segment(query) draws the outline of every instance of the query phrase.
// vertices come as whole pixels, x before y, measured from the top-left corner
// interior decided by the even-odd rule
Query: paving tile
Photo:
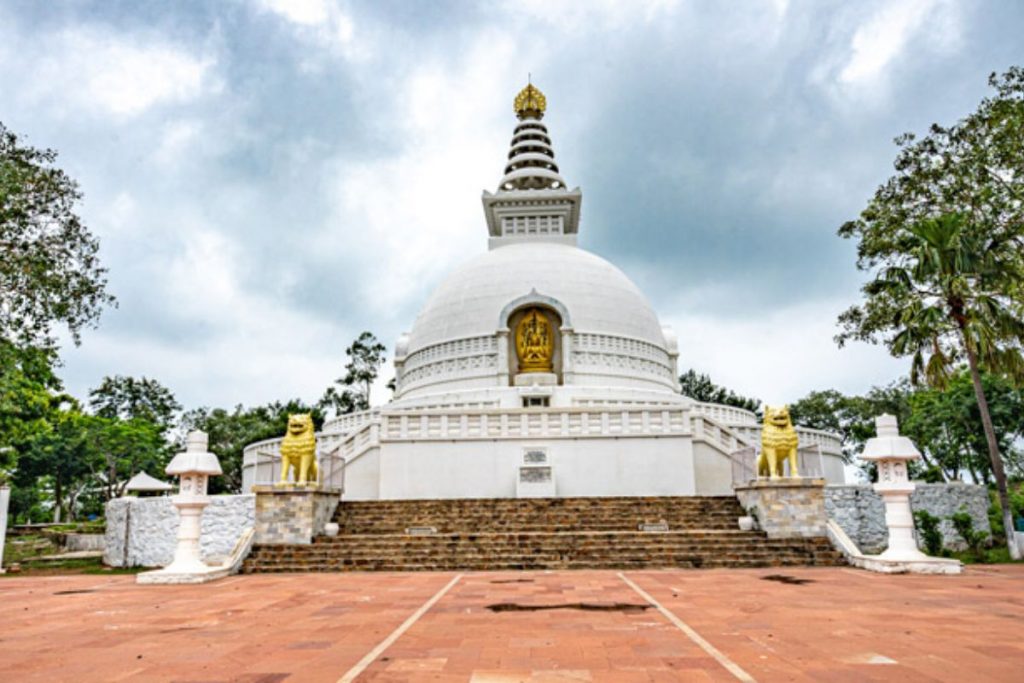
[[[244,576],[202,586],[136,586],[131,577],[5,577],[0,580],[0,681],[124,681],[248,683],[335,681],[452,579],[453,573],[348,573]],[[961,577],[883,576],[845,569],[679,570],[626,572],[628,577],[758,681],[1019,681],[1024,670],[1024,644],[1019,635],[1024,616],[1024,565],[970,569]],[[625,683],[663,681],[735,681],[721,665],[654,609],[637,612],[607,609],[616,603],[644,604],[614,571],[506,572],[469,572],[365,671],[359,681],[442,682],[581,681]],[[773,572],[811,580],[794,586],[762,579]],[[492,611],[488,605],[516,604],[518,611]]]

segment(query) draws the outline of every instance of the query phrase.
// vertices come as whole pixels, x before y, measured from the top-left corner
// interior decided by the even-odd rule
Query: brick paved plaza
[[[763,570],[422,573],[378,573],[241,576],[202,586],[137,586],[131,576],[85,576],[5,578],[0,583],[0,681],[246,681],[491,681],[788,681],[1018,681],[1024,679],[1024,566],[969,568],[961,577],[886,576],[845,568]]]

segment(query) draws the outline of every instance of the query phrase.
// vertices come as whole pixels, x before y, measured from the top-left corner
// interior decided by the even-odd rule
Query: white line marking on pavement
[[[459,574],[425,603],[386,638],[365,656],[343,676],[336,683],[351,683],[374,661],[415,623],[459,581],[463,575]]]
[[[737,679],[746,683],[756,683],[755,679],[738,665],[702,637],[694,630],[622,573],[618,572],[618,576],[644,599],[657,608],[659,612],[703,650],[712,657]]]

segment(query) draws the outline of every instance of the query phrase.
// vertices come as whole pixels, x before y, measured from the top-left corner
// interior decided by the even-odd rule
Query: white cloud
[[[197,148],[202,147],[205,127],[202,121],[197,119],[189,120],[174,120],[164,125],[160,136],[159,145],[154,154],[155,160],[166,166],[172,166],[193,154]]]
[[[357,43],[355,23],[350,13],[331,0],[260,0],[258,6],[261,11],[273,14],[283,19],[291,24],[299,37],[317,46],[340,54],[347,59],[362,59],[367,57],[368,42]],[[306,60],[303,65],[306,69],[315,68],[315,60]]]
[[[947,52],[959,48],[961,26],[959,7],[949,0],[899,0],[882,4],[857,25],[848,41],[839,52],[826,53],[812,75],[812,80],[821,83],[836,97],[844,101],[855,98],[860,102],[879,102],[890,92],[891,72],[908,54],[908,49],[912,44],[917,51],[932,54]],[[836,26],[845,28],[845,23],[859,7],[853,6],[840,14]]]
[[[506,4],[506,9],[509,13],[535,21],[545,22],[557,26],[561,29],[578,29],[597,30],[637,23],[649,23],[672,13],[680,4],[679,0],[590,0],[581,3],[570,0],[518,0]]]
[[[34,59],[31,52],[28,57],[37,76],[26,90],[30,100],[42,101],[62,109],[67,116],[84,110],[126,117],[136,116],[155,105],[188,102],[207,92],[220,90],[221,84],[214,74],[215,59],[208,55],[196,55],[176,45],[140,36],[127,36],[92,28],[74,28],[43,37],[49,47],[41,58]]]
[[[833,342],[838,314],[848,303],[812,301],[765,310],[747,319],[706,313],[685,312],[664,317],[680,336],[680,372],[692,367],[711,376],[714,381],[745,395],[755,396],[770,404],[791,402],[802,397],[812,390],[835,389],[850,393],[862,393],[874,385],[883,385],[907,373],[909,361],[891,358],[883,348],[856,343],[840,350]]]
[[[260,0],[258,4],[266,11],[273,12],[294,23],[307,26],[314,26],[326,23],[330,17],[330,6],[326,0]]]
[[[195,218],[187,217],[177,228],[182,248],[163,268],[149,270],[150,281],[135,285],[146,289],[146,299],[172,306],[166,316],[181,326],[180,335],[151,336],[143,329],[136,334],[101,330],[89,334],[88,343],[78,348],[66,347],[65,356],[71,368],[89,367],[89,378],[69,377],[72,389],[81,395],[102,376],[118,373],[155,377],[175,391],[179,399],[188,406],[254,404],[291,396],[314,402],[333,378],[340,374],[344,359],[339,351],[355,334],[342,323],[304,312],[273,292],[255,292],[242,285],[244,262],[233,242],[209,226],[191,224]],[[125,308],[107,313],[106,322],[111,325],[116,317],[139,315],[141,311]]]
[[[391,311],[410,301],[423,301],[425,283],[434,282],[456,264],[485,249],[486,231],[479,196],[483,188],[495,189],[515,121],[511,111],[512,87],[518,87],[521,76],[515,57],[524,46],[507,34],[496,32],[483,35],[466,48],[464,59],[452,66],[433,59],[416,66],[392,90],[400,95],[398,110],[381,120],[386,136],[398,143],[398,154],[358,163],[338,158],[332,184],[336,217],[328,223],[316,246],[321,253],[343,254],[368,299]]]
[[[840,83],[861,84],[877,79],[889,64],[900,55],[909,39],[921,26],[928,15],[938,4],[936,0],[906,0],[886,5],[855,31],[851,43],[851,57],[837,77]]]

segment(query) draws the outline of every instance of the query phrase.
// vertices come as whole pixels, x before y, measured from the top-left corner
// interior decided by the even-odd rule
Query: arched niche
[[[571,329],[572,325],[568,309],[563,303],[553,297],[542,294],[533,289],[530,293],[508,303],[500,313],[497,327],[498,331],[510,331],[510,317],[519,310],[532,305],[553,310],[557,314],[560,321],[560,327]]]

